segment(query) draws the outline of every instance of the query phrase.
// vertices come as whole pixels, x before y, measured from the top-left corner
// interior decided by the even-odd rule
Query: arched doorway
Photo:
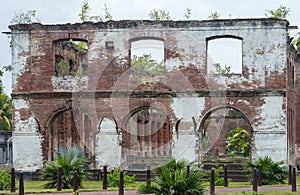
[[[233,107],[218,107],[212,109],[205,114],[200,124],[199,134],[200,136],[200,158],[202,161],[204,157],[225,157],[229,154],[228,149],[228,142],[229,133],[232,133],[234,129],[241,129],[245,130],[248,134],[250,138],[249,139],[250,143],[249,145],[250,151],[248,156],[251,158],[251,139],[253,130],[247,116],[242,112],[238,109]]]
[[[95,132],[92,127],[92,121],[88,115],[84,114],[79,114],[75,112],[71,109],[65,109],[59,111],[55,113],[51,116],[47,126],[48,132],[46,136],[44,141],[46,146],[45,158],[49,161],[54,160],[59,153],[60,147],[70,147],[74,145],[78,146],[82,149],[85,154],[87,159],[93,167],[95,160],[94,148],[95,146]]]
[[[170,126],[170,121],[166,114],[164,114],[161,110],[151,107],[142,107],[131,112],[126,118],[124,122],[124,126],[122,140],[122,156],[124,168],[129,169],[145,169],[147,165],[151,164],[151,167],[156,166],[163,164],[169,160],[171,156],[171,148],[172,134]]]

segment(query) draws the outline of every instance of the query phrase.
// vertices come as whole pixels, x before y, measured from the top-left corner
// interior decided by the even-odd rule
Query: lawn
[[[33,181],[25,180],[24,183],[25,193],[46,193],[57,192],[57,190],[55,189],[46,189],[42,186],[47,182],[43,181]],[[292,194],[290,195],[300,194],[300,191],[293,193],[290,191],[269,191],[271,192],[252,193],[248,192],[222,193],[222,195],[255,195],[287,195]],[[100,181],[84,181],[82,186],[79,191],[102,191],[102,182]],[[230,182],[229,185],[230,188],[234,188],[245,187],[251,188],[251,186],[249,182]],[[125,190],[136,189],[144,182],[136,182],[132,184],[125,187]],[[17,188],[15,193],[10,193],[9,189],[4,191],[4,190],[0,191],[0,194],[18,194],[18,186],[19,184],[17,180],[16,182],[16,188]],[[297,186],[299,186],[300,184],[300,176],[297,176]],[[204,182],[204,187],[209,189],[209,184],[208,182]],[[65,189],[61,191],[64,192],[72,192],[72,189]],[[108,190],[118,190],[118,188],[110,188],[109,186]],[[218,186],[215,188],[222,188],[222,186],[218,187]]]

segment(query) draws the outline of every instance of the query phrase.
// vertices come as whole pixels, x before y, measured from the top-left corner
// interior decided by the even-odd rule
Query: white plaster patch
[[[180,98],[173,98],[173,104],[171,105],[176,117],[176,118],[180,119],[181,117],[183,121],[191,121],[193,116],[194,117],[197,118],[204,109],[205,107],[205,100],[202,96],[202,98],[187,98],[184,97]]]
[[[184,159],[190,162],[197,160],[196,149],[196,140],[197,140],[196,136],[193,132],[189,131],[179,131],[178,134],[178,140],[176,135],[173,135],[173,141],[172,156],[177,159]]]
[[[28,109],[29,107],[29,102],[23,99],[13,99],[12,104],[13,102],[13,106],[16,110],[23,109]]]
[[[261,107],[261,115],[260,113],[261,122],[259,125],[258,129],[261,130],[281,131],[286,131],[286,114],[285,114],[283,109],[284,101],[284,97],[282,96],[267,96],[269,97],[264,97],[265,104]]]
[[[100,131],[96,136],[96,149],[95,147],[96,163],[97,167],[100,168],[105,165],[112,167],[119,167],[121,163],[121,150],[120,141],[121,143],[120,137],[122,135],[118,135],[115,129],[115,125],[113,121],[109,119],[105,118],[101,121],[100,127]]]
[[[19,111],[15,111],[14,122],[14,130],[17,132],[37,132],[38,128],[38,125],[33,114],[27,119],[26,120],[22,120],[20,115]]]
[[[58,77],[54,76],[52,78],[51,77],[53,89],[56,91],[71,91],[73,92],[82,90],[87,89],[88,85],[88,77],[86,76],[70,76]]]
[[[254,160],[259,157],[261,157],[270,156],[271,157],[273,161],[282,161],[287,162],[287,144],[286,146],[287,141],[287,137],[285,132],[269,131],[267,132],[255,132],[253,136],[254,136],[254,150],[252,149],[253,153],[252,154],[252,160]]]
[[[43,167],[42,155],[41,144],[41,136],[34,134],[19,134],[13,133],[12,139],[13,145],[13,160],[14,168],[18,170],[29,171],[34,171]]]

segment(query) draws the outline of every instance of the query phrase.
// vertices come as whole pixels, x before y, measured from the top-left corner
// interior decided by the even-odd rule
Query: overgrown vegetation
[[[210,16],[207,18],[210,20],[214,20],[219,19],[220,15],[219,13],[215,11],[216,12],[212,12]]]
[[[263,181],[262,179],[262,184],[265,185],[280,184],[278,183],[284,184],[287,177],[288,170],[287,167],[283,166],[284,162],[282,161],[277,162],[273,162],[273,160],[268,156],[264,156],[266,157],[261,157],[255,160],[253,163],[249,162],[248,162],[244,165],[251,170],[248,172],[249,178],[250,179],[254,178],[253,177],[253,169],[255,168],[258,170],[260,164],[262,167],[262,175]]]
[[[171,18],[169,12],[163,9],[152,9],[154,10],[150,10],[149,15],[150,19],[155,21],[170,20]]]
[[[154,178],[149,186],[145,184],[140,186],[137,193],[144,194],[148,194],[153,193],[157,195],[166,194],[170,194],[193,195],[200,195],[204,194],[204,189],[202,185],[202,172],[198,169],[191,168],[190,173],[188,177],[186,175],[186,167],[188,164],[193,165],[183,160],[176,161],[174,158],[170,162],[154,170],[155,174],[158,174]]]
[[[81,8],[81,12],[78,14],[79,18],[82,22],[87,21],[92,21],[101,22],[103,21],[102,17],[101,17],[97,15],[90,15],[89,12],[91,9],[88,3],[89,2],[85,2],[82,6]],[[108,10],[107,6],[108,5],[104,4],[104,20],[112,20],[112,16]]]
[[[133,55],[131,61],[131,70],[134,74],[139,75],[143,74],[146,75],[162,75],[164,72],[164,65],[163,61],[159,62],[156,61],[158,60],[152,59],[152,58],[151,54],[142,54],[144,55],[140,56]]]
[[[110,173],[107,175],[107,182],[109,187],[118,187],[120,182],[120,170],[118,168],[114,168],[114,170]],[[127,175],[127,172],[123,172],[124,178],[123,176],[124,180],[124,186],[128,186],[129,184],[133,184],[135,181],[135,176],[131,176]]]
[[[8,95],[1,93],[0,96],[0,130],[11,130],[12,128],[12,100]]]
[[[10,187],[11,178],[10,174],[5,171],[1,169],[0,170],[0,190],[2,190],[9,189]]]
[[[13,24],[30,24],[34,22],[40,22],[40,19],[38,18],[36,12],[37,14],[36,10],[28,10],[25,12],[22,10],[15,12],[15,14],[13,18],[10,23]]]
[[[281,5],[281,6],[274,10],[266,10],[265,16],[271,18],[286,19],[290,12],[291,11],[290,8]]]
[[[62,147],[58,150],[60,155],[53,161],[47,163],[45,167],[45,168],[42,169],[42,174],[41,178],[44,180],[47,180],[47,182],[44,186],[46,187],[44,188],[57,188],[58,174],[58,170],[61,166],[63,175],[62,180],[62,188],[64,189],[68,189],[73,188],[73,183],[74,171],[77,170],[78,174],[78,179],[80,187],[82,185],[82,181],[88,177],[87,167],[85,165],[85,157],[83,153],[79,147],[75,145],[71,147]]]
[[[209,73],[212,74],[229,74],[231,70],[231,67],[227,65],[225,65],[223,69],[220,64],[221,63],[217,63],[213,64],[213,65],[215,69],[216,70],[213,70]]]

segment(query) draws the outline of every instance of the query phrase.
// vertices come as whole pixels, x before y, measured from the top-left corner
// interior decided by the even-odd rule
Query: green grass
[[[47,182],[45,181],[33,181],[25,180],[24,183],[25,193],[53,193],[58,191],[55,189],[45,189],[43,185]],[[82,192],[87,191],[103,191],[102,188],[102,182],[100,181],[84,181],[82,187],[78,190]],[[262,192],[255,195],[259,195],[290,195],[288,194],[294,195],[298,194],[300,195],[300,191],[295,193],[293,193],[290,191],[271,191],[269,192]],[[229,188],[250,188],[253,186],[248,182],[229,182]],[[136,182],[125,187],[125,190],[133,190],[138,188],[143,182]],[[18,189],[19,183],[20,182],[16,181],[16,192],[12,193],[8,190],[1,190],[0,193],[1,194],[18,194]],[[222,193],[222,195],[252,195],[252,193],[246,192],[236,192],[232,193]],[[209,182],[204,182],[203,185],[205,188],[209,188]],[[298,175],[297,178],[297,186],[299,186],[300,184],[300,175]],[[60,192],[72,192],[72,189],[64,189]],[[108,190],[118,190],[118,188],[113,188],[109,187]],[[280,185],[274,185],[277,186],[283,186],[288,184],[282,184]],[[218,186],[215,188],[222,188],[222,186]],[[255,194],[254,192],[253,195]]]

